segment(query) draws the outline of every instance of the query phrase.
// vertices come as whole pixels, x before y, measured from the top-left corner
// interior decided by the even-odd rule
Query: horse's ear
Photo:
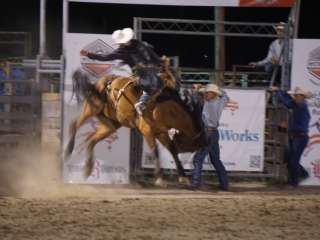
[[[162,63],[165,68],[169,68],[170,63],[170,59],[166,56],[164,54],[161,58]]]

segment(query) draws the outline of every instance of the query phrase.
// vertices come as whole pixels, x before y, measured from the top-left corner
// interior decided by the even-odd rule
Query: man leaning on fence
[[[259,66],[264,67],[270,81],[275,81],[270,85],[275,85],[280,86],[281,82],[281,74],[282,70],[281,69],[283,62],[283,44],[284,40],[283,39],[284,37],[285,23],[281,22],[274,27],[276,31],[277,35],[277,39],[271,42],[269,46],[269,48],[267,56],[263,59],[259,61],[255,62],[250,62],[249,65],[254,68]],[[272,79],[273,74],[275,74],[274,79]]]
[[[309,139],[308,135],[309,129],[310,118],[310,114],[306,100],[306,98],[311,97],[311,93],[305,91],[299,87],[297,87],[292,91],[286,92],[278,89],[278,87],[272,87],[271,90],[276,91],[279,98],[282,103],[290,110],[289,114],[288,131],[288,145],[286,153],[286,158],[288,165],[288,182],[291,186],[296,187],[298,186],[300,181],[308,177],[309,175],[308,173],[300,163],[301,157]]]

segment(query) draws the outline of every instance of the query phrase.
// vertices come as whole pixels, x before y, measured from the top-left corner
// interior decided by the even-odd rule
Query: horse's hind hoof
[[[65,161],[65,162],[70,158],[71,154],[72,153],[66,152],[65,152],[63,156],[63,161]]]
[[[89,178],[89,177],[91,174],[93,170],[93,166],[85,166],[83,174],[84,178],[87,178],[85,179]]]
[[[155,182],[155,186],[161,187],[162,188],[166,188],[168,184],[167,184],[166,180],[165,182],[162,178],[157,178]]]
[[[179,177],[178,180],[179,183],[185,185],[190,185],[191,183],[190,179],[186,177]]]
[[[74,141],[71,141],[67,146],[64,152],[63,160],[65,161],[69,159],[73,151],[74,147]]]

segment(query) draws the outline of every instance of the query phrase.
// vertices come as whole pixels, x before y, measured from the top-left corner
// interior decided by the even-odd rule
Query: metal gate
[[[134,27],[137,39],[142,40],[144,34],[165,34],[188,35],[211,36],[255,37],[272,38],[277,37],[273,28],[275,23],[230,22],[205,21],[193,20],[169,19],[142,18],[134,18]],[[264,171],[260,173],[252,172],[230,172],[231,176],[249,177],[280,178],[283,161],[282,155],[285,136],[278,132],[278,126],[284,115],[279,113],[284,111],[273,98],[273,101],[269,102],[266,109],[267,115],[265,134],[265,158]],[[248,84],[255,86],[257,82],[265,82],[264,86],[259,87],[265,90],[269,85],[265,74],[261,72],[253,72],[247,69],[243,70],[243,66],[234,65],[233,71],[218,72],[213,70],[203,69],[178,68],[182,82],[186,84],[216,82],[219,80],[217,76],[223,76],[225,84],[241,87],[248,87]],[[145,169],[141,167],[141,160],[142,136],[136,131],[132,131],[131,165],[132,173],[132,177],[135,179],[150,173],[150,169]],[[287,25],[286,30],[285,45],[289,45],[289,26]],[[289,78],[288,71],[283,70],[283,77],[286,82]],[[218,25],[224,25],[225,32],[218,32]],[[284,47],[285,52],[284,57],[288,56],[289,47]],[[289,65],[289,59],[285,57],[285,65]],[[174,171],[168,169],[167,173],[174,174]]]
[[[24,143],[28,143],[27,138],[31,138],[30,140],[33,142],[37,141],[40,133],[39,128],[40,110],[40,95],[38,91],[38,85],[35,80],[35,68],[24,67],[22,63],[6,62],[2,62],[0,84],[0,121],[1,119],[0,129],[1,133],[0,140],[1,147],[12,147]],[[3,151],[9,154],[11,152]]]

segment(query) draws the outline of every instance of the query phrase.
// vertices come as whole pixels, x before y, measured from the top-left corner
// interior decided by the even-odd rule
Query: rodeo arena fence
[[[219,131],[222,150],[221,157],[230,175],[238,177],[253,177],[277,179],[283,177],[286,173],[283,155],[286,142],[286,134],[278,130],[281,122],[285,121],[287,117],[285,108],[267,90],[274,80],[268,78],[265,72],[253,70],[246,65],[234,64],[232,70],[187,68],[179,65],[179,56],[172,56],[172,70],[179,73],[182,84],[181,92],[188,91],[194,83],[205,83],[213,82],[223,86],[230,96],[232,101],[227,105],[222,117]],[[32,88],[38,100],[31,107],[33,115],[39,122],[42,115],[41,133],[43,142],[60,144],[62,153],[65,148],[69,137],[68,133],[70,121],[78,117],[81,109],[72,96],[72,85],[71,74],[80,66],[92,74],[93,80],[105,74],[112,73],[122,75],[128,75],[128,68],[115,68],[115,63],[94,61],[78,56],[81,49],[107,53],[111,51],[112,41],[110,34],[88,34],[70,33],[68,29],[69,23],[69,2],[98,3],[144,4],[159,5],[156,1],[124,1],[92,0],[64,0],[63,7],[63,54],[59,60],[45,59],[44,49],[45,43],[45,0],[41,0],[40,53],[35,60],[24,59],[20,64],[23,69],[34,68],[34,75],[31,81],[35,83]],[[82,173],[86,155],[85,151],[73,153],[70,160],[61,164],[61,176],[66,183],[111,184],[127,184],[134,181],[146,181],[146,177],[152,174],[154,165],[150,152],[141,135],[136,129],[132,130],[121,128],[113,135],[97,144],[95,148],[95,164],[93,174],[87,179],[83,178]],[[168,34],[219,37],[240,37],[275,38],[274,23],[212,21],[176,19],[141,18],[135,17],[133,26],[137,39],[142,40],[145,34]],[[282,87],[287,90],[291,86],[301,85],[297,79],[290,76],[296,65],[289,57],[293,52],[292,40],[295,36],[296,26],[300,3],[296,0],[295,9],[285,26],[282,74]],[[241,6],[247,1],[203,1],[190,1],[164,1],[163,5],[216,6]],[[160,146],[160,160],[165,173],[170,176],[176,174],[173,160],[164,147]],[[89,119],[77,134],[76,143],[76,149],[88,133],[95,129],[96,123],[94,119]],[[192,152],[178,155],[185,169],[192,170]],[[1,121],[12,121],[13,115],[4,112],[0,113]],[[15,96],[0,96],[0,104],[12,102]],[[212,167],[207,159],[204,166],[205,174],[212,174]],[[320,184],[313,179],[309,184]],[[293,1],[284,7],[292,7]],[[315,150],[311,149],[311,156],[315,155]],[[306,163],[309,170],[312,161]],[[318,41],[311,46],[320,45]],[[37,110],[42,104],[42,111]],[[38,99],[42,94],[42,102]]]

